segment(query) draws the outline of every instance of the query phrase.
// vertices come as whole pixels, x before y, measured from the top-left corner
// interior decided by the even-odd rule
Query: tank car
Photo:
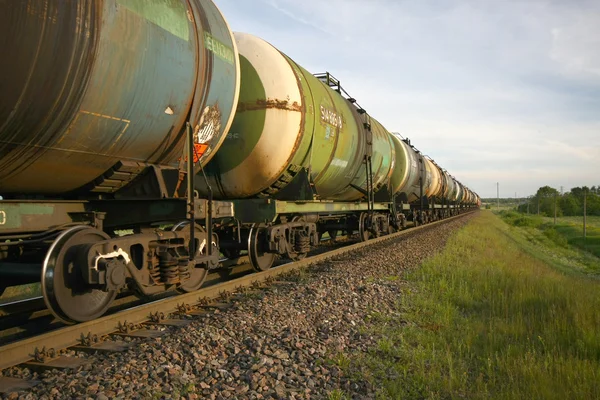
[[[314,76],[267,42],[252,35],[236,33],[242,72],[240,99],[232,127],[222,147],[206,168],[207,181],[197,178],[197,186],[202,194],[208,193],[208,188],[215,188],[215,195],[222,199],[234,199],[237,221],[220,231],[222,250],[233,257],[247,250],[256,269],[261,270],[269,268],[277,255],[293,259],[304,257],[311,245],[316,245],[325,231],[334,237],[339,230],[352,232],[358,230],[365,241],[372,234],[388,233],[393,228],[385,199],[376,199],[378,193],[388,193],[391,182],[399,186],[394,175],[395,149],[393,139],[384,127],[361,108],[354,99],[345,96],[339,82],[329,74]]]
[[[188,292],[201,286],[208,269],[217,266],[219,257],[209,219],[233,216],[232,203],[213,203],[194,197],[193,186],[184,179],[200,171],[215,154],[231,124],[239,93],[239,62],[235,41],[223,16],[210,0],[136,1],[131,0],[75,1],[46,0],[32,1],[0,1],[0,43],[5,61],[0,68],[0,194],[5,200],[0,201],[0,287],[40,281],[45,302],[54,315],[69,323],[93,319],[105,312],[119,291],[125,288],[147,295],[174,288]],[[194,224],[196,220],[207,224],[208,230]]]
[[[329,200],[352,201],[360,199],[367,184],[367,172],[363,166],[365,154],[371,151],[373,184],[376,191],[388,181],[393,171],[394,147],[389,134],[377,121],[363,114],[346,99],[333,91],[328,86],[264,40],[248,34],[235,33],[242,66],[242,87],[235,119],[226,141],[207,168],[208,183],[216,188],[215,195],[222,199],[257,197],[287,197],[282,191],[302,170],[306,170],[316,197]],[[365,140],[367,120],[370,125],[370,141]],[[203,181],[197,183],[202,188]]]

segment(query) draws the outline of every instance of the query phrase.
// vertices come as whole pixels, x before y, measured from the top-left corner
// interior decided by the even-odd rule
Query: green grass
[[[583,250],[595,257],[588,258],[588,262],[583,261],[584,264],[589,264],[587,269],[592,272],[596,273],[600,273],[600,239],[600,218],[596,217],[591,217],[587,224],[587,232],[585,240],[583,237],[583,225],[581,217],[563,217],[557,219],[557,223],[555,226],[552,218],[521,214],[514,211],[505,211],[500,213],[501,217],[510,225],[515,227],[522,228],[522,232],[515,234],[526,235],[530,242],[539,244],[546,247],[552,243],[567,250],[561,252],[561,256],[569,258],[580,259],[586,255],[576,250]],[[575,251],[568,251],[570,249]]]
[[[0,304],[9,303],[15,301],[22,300],[33,297],[41,296],[41,288],[39,283],[34,283],[30,284],[15,286],[6,288],[0,296]]]
[[[489,209],[489,210],[496,211],[507,211],[514,210],[518,205],[518,203],[514,203],[500,204],[499,209],[496,203],[495,202],[493,203],[489,203],[490,208]],[[486,207],[486,205],[482,205],[482,209]]]
[[[521,228],[510,227],[490,212],[481,212],[470,224],[452,237],[444,251],[407,274],[409,290],[405,290],[397,305],[397,313],[368,319],[367,328],[379,341],[367,354],[353,354],[346,372],[367,379],[377,388],[381,398],[454,398],[545,399],[600,398],[600,282],[581,272],[585,266],[563,265],[559,269],[531,255],[532,242],[524,235],[515,235]],[[537,242],[535,249],[549,257],[558,247],[548,238],[547,248]]]
[[[600,257],[600,227],[592,227],[588,226],[585,240],[582,236],[582,226],[570,225],[562,225],[562,224],[555,227],[556,232],[566,240],[568,244],[577,247],[593,254],[597,257]]]
[[[557,224],[561,224],[569,225],[578,226],[582,228],[583,224],[583,216],[564,216],[557,218]],[[591,227],[600,228],[600,216],[587,216],[586,226]],[[547,223],[553,223],[553,217],[542,217],[543,221]]]
[[[585,241],[583,237],[583,217],[565,217],[557,218],[557,224],[555,228],[560,235],[565,238],[568,244],[589,252],[600,258],[600,217],[596,216],[592,216],[587,218],[586,223],[587,231]],[[546,226],[553,226],[553,218],[543,218]]]

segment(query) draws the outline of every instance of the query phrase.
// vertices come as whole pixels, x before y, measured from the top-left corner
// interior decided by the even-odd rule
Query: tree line
[[[583,215],[584,197],[586,197],[586,214],[600,216],[600,185],[589,188],[588,186],[572,188],[569,192],[562,194],[557,190],[549,186],[540,187],[534,196],[529,197],[526,201],[518,206],[518,210],[524,213],[528,211],[533,214],[538,213],[538,206],[540,215],[554,216],[554,204],[556,199],[556,212],[557,216],[579,216]]]

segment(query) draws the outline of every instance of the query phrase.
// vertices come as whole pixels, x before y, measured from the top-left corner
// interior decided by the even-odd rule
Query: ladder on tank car
[[[357,112],[364,118],[363,124],[366,134],[366,151],[364,157],[364,163],[366,168],[367,182],[367,187],[366,194],[368,202],[368,209],[369,213],[372,213],[374,209],[375,197],[372,166],[372,138],[370,117],[364,108],[359,105],[354,97],[351,96],[342,88],[340,80],[336,78],[328,72],[314,74],[315,77],[341,95],[352,104],[356,107]]]

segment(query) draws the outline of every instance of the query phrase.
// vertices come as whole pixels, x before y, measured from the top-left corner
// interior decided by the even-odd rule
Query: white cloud
[[[331,71],[361,104],[388,129],[410,137],[415,145],[483,196],[495,196],[495,182],[499,181],[506,192],[533,193],[542,185],[565,186],[600,184],[600,15],[600,1],[416,1],[304,0],[263,0],[259,2],[241,2],[234,0],[217,0],[233,29],[249,32],[266,39],[312,72]]]
[[[569,76],[579,79],[592,79],[596,84],[600,84],[600,12],[591,12],[574,15],[572,19],[558,27],[552,28],[552,35],[553,41],[550,55],[553,60],[559,64],[561,71]]]

